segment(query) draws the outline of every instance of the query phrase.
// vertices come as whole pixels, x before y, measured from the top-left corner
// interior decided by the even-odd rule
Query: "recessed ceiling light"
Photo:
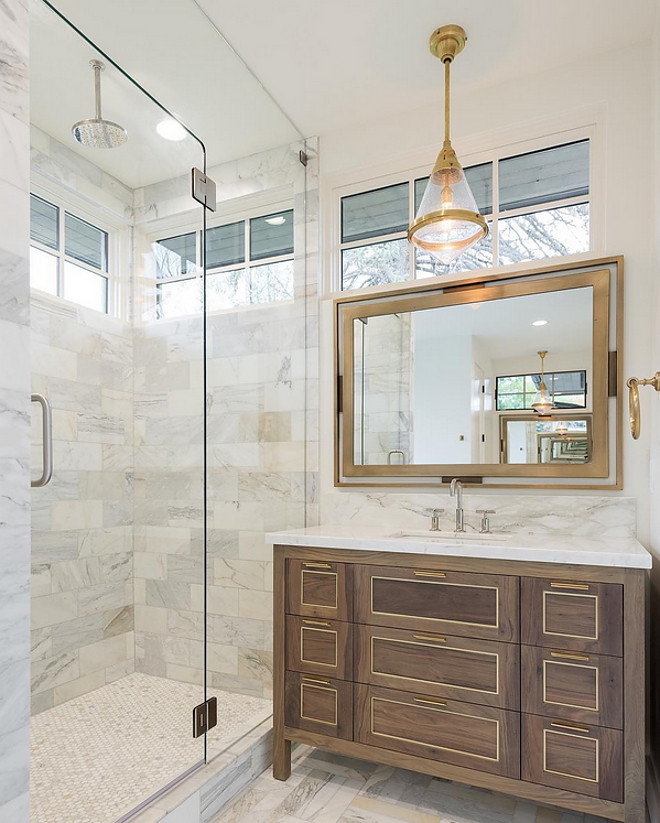
[[[168,118],[159,122],[156,127],[158,134],[166,140],[179,142],[185,139],[187,135],[185,128],[180,123],[173,119]]]
[[[532,325],[538,327],[547,325],[548,321],[546,320],[541,320],[543,319],[539,320],[533,321]]]
[[[278,226],[283,225],[286,221],[286,215],[276,215],[274,216],[264,218],[268,224]]]

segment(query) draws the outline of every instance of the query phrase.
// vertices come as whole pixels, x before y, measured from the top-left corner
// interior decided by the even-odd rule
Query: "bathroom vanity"
[[[274,548],[274,776],[285,781],[290,773],[290,744],[295,741],[349,755],[628,823],[645,821],[645,633],[648,554],[636,540],[599,540],[545,536],[427,537],[368,528],[327,526],[270,535]]]

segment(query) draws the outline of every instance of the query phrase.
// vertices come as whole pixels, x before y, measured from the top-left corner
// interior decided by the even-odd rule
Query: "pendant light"
[[[545,383],[544,376],[544,360],[548,351],[539,351],[538,354],[541,359],[541,381],[533,403],[531,408],[540,416],[545,416],[549,415],[554,407],[554,403]]]
[[[434,165],[425,191],[414,221],[408,229],[408,240],[445,264],[449,264],[471,246],[488,235],[488,227],[484,218],[479,212],[474,198],[450,141],[450,65],[457,54],[465,47],[466,32],[458,25],[446,25],[434,31],[430,39],[430,49],[432,54],[443,61],[445,76],[445,134],[443,146]]]

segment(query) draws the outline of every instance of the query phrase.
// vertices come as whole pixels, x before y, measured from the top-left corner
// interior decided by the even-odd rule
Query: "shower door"
[[[206,700],[205,394],[204,310],[205,208],[190,195],[193,168],[205,171],[205,146],[45,0],[31,0],[31,121],[32,125],[31,302],[32,391],[44,400],[33,404],[33,479],[40,480],[32,492],[32,823],[117,823],[205,760],[205,735],[193,737],[192,708]],[[101,93],[101,113],[94,96],[97,78]],[[52,477],[46,481],[52,441]],[[72,133],[73,124],[92,120],[86,126]]]

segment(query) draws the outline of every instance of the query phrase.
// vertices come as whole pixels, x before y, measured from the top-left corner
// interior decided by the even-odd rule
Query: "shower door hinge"
[[[193,709],[193,737],[198,738],[217,725],[217,697],[212,697],[200,704]]]
[[[302,165],[306,167],[308,163],[308,156],[303,150],[299,150],[299,161]]]
[[[192,167],[192,197],[212,212],[216,212],[216,184],[212,179],[195,167]]]

